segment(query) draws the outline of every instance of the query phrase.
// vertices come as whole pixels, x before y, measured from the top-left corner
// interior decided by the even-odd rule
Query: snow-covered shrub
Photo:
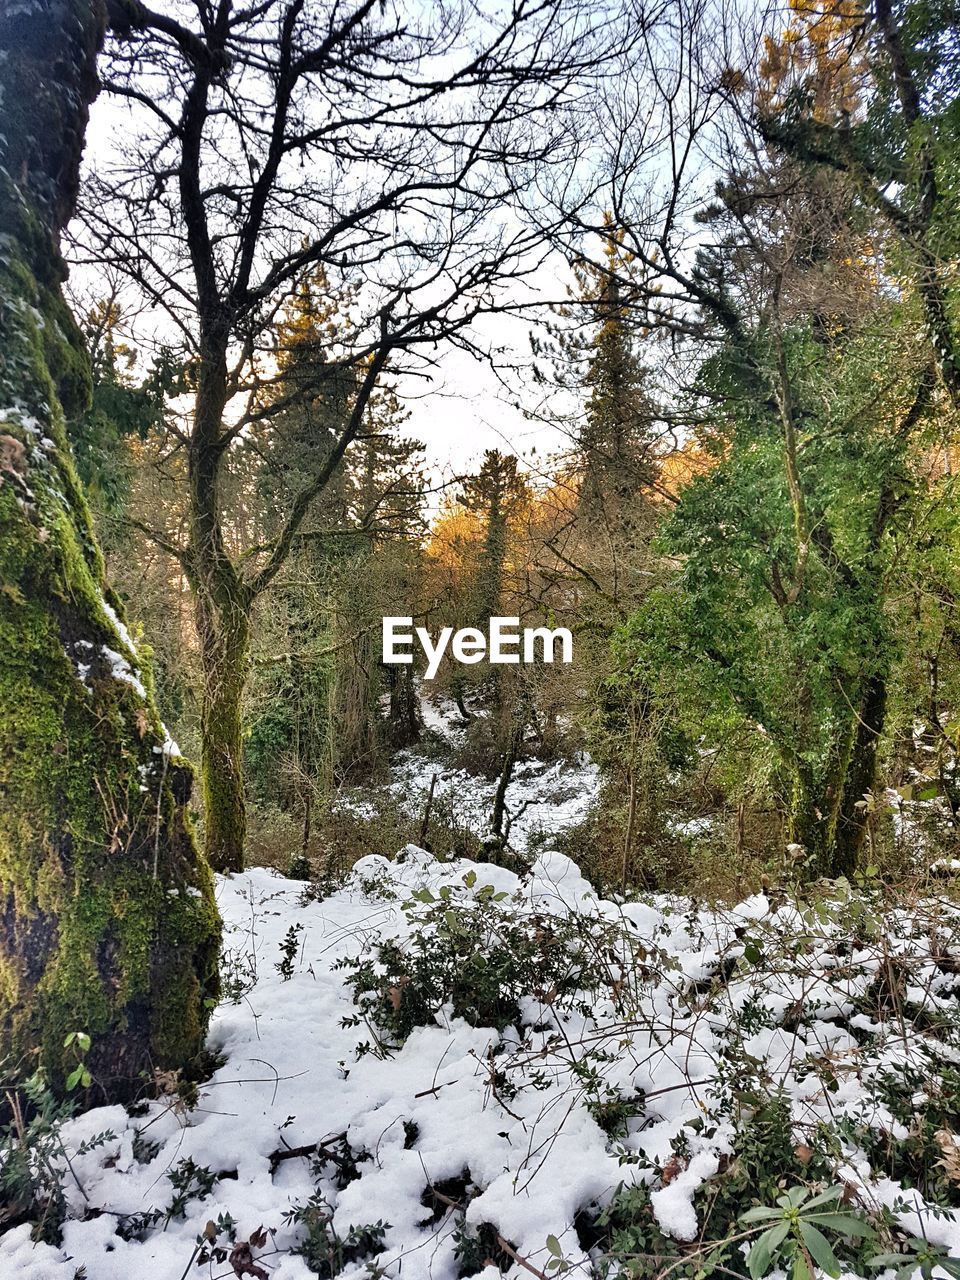
[[[298,1225],[304,1228],[304,1239],[292,1251],[303,1258],[308,1268],[324,1280],[333,1280],[349,1265],[369,1258],[379,1253],[384,1248],[384,1235],[391,1225],[382,1221],[357,1226],[351,1225],[342,1237],[333,1227],[333,1210],[321,1194],[316,1193],[305,1204],[294,1206],[285,1216],[286,1225]]]
[[[405,848],[395,859],[365,857],[336,893],[304,901],[303,885],[256,870],[221,881],[220,900],[231,945],[249,960],[254,983],[239,1002],[219,1004],[210,1048],[223,1056],[194,1109],[155,1098],[132,1115],[120,1108],[88,1113],[62,1125],[72,1168],[57,1166],[67,1210],[62,1249],[32,1244],[27,1223],[0,1234],[0,1275],[37,1260],[44,1280],[71,1280],[81,1262],[92,1276],[181,1275],[197,1245],[284,1275],[307,1277],[305,1248],[323,1269],[354,1230],[382,1219],[382,1239],[344,1268],[344,1280],[373,1268],[389,1280],[464,1280],[493,1264],[516,1280],[529,1275],[685,1280],[759,1276],[768,1264],[750,1249],[777,1221],[788,1193],[805,1213],[818,1194],[843,1186],[835,1211],[868,1224],[876,1239],[814,1221],[848,1278],[943,1280],[960,1256],[960,911],[950,899],[886,895],[877,883],[823,886],[802,898],[782,891],[715,908],[669,893],[616,902],[597,895],[576,865],[557,852],[541,852],[527,875]],[[293,928],[300,956],[288,974],[274,967]],[[237,1223],[236,1241],[203,1234],[226,1213]],[[771,1277],[795,1262],[767,1240]],[[102,1150],[80,1155],[87,1140],[109,1127],[117,1134]],[[143,1210],[141,1240],[119,1238]]]
[[[532,995],[545,1005],[563,1007],[577,1003],[588,1008],[588,992],[610,978],[595,941],[587,947],[582,919],[522,908],[490,884],[475,888],[475,872],[467,875],[467,896],[444,884],[436,895],[428,888],[418,889],[405,906],[410,931],[401,943],[392,938],[374,939],[359,956],[345,957],[338,962],[361,1016],[399,1043],[405,1040],[415,1027],[434,1024],[444,1009],[474,1026],[502,1029],[521,1022],[521,1000]]]

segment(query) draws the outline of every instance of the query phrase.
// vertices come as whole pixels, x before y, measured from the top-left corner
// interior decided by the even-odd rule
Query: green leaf
[[[771,1263],[771,1253],[768,1238],[770,1232],[766,1232],[756,1241],[751,1249],[747,1259],[748,1269],[753,1280],[760,1280],[768,1273]]]
[[[473,888],[477,880],[477,875],[474,870],[470,870],[463,876],[463,882],[467,888]]]
[[[797,1249],[794,1257],[791,1274],[793,1280],[815,1280],[807,1264],[806,1257],[800,1249]]]
[[[752,1246],[747,1259],[748,1269],[753,1280],[761,1280],[770,1270],[775,1250],[782,1241],[789,1229],[789,1223],[781,1222],[763,1233]]]
[[[764,1206],[750,1209],[740,1215],[740,1222],[745,1223],[752,1223],[781,1218],[782,1214],[779,1210],[774,1208]]]
[[[805,1213],[814,1208],[832,1201],[840,1200],[844,1194],[845,1190],[844,1186],[834,1186],[820,1193],[809,1200],[805,1206]]]
[[[830,1276],[835,1278],[840,1276],[842,1268],[833,1251],[827,1239],[818,1229],[805,1219],[800,1219],[798,1225],[801,1236],[806,1246],[817,1265]]]
[[[65,1084],[68,1091],[72,1091],[80,1083],[83,1073],[83,1065],[79,1065],[67,1076]]]
[[[805,1215],[805,1220],[827,1227],[843,1235],[858,1237],[864,1239],[870,1239],[876,1237],[873,1229],[868,1223],[852,1214],[836,1213],[819,1213],[811,1215]]]
[[[754,1280],[762,1280],[769,1270],[773,1256],[773,1248],[771,1242],[771,1237],[775,1228],[771,1228],[756,1240],[746,1259],[746,1266]]]
[[[91,1037],[85,1032],[77,1032],[76,1037],[77,1043],[82,1052],[86,1052],[90,1049],[91,1043]]]
[[[558,1240],[553,1234],[547,1236],[546,1241],[546,1246],[548,1250],[553,1256],[558,1258],[562,1257],[562,1250]]]

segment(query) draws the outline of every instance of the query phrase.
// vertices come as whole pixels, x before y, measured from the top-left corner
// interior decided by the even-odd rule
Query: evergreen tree
[[[585,348],[586,364],[582,387],[586,393],[583,422],[577,442],[581,460],[580,510],[588,524],[600,518],[622,543],[628,541],[638,520],[645,493],[657,475],[654,433],[655,410],[646,388],[647,372],[637,355],[629,302],[630,256],[623,250],[623,237],[608,218],[603,264],[599,270],[585,263],[576,270],[579,300],[586,308],[591,333]]]
[[[486,451],[477,474],[463,478],[459,502],[468,510],[478,514],[482,522],[483,532],[471,603],[472,624],[485,628],[490,617],[499,614],[505,580],[509,524],[527,497],[527,485],[519,471],[515,455],[504,455],[495,449]]]

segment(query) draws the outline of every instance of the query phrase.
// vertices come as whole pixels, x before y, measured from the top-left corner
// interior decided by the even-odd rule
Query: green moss
[[[154,702],[147,655],[131,651],[107,609],[121,611],[106,585],[92,521],[68,449],[62,403],[75,412],[89,397],[89,372],[78,333],[60,294],[63,270],[56,244],[58,194],[45,205],[33,196],[30,150],[19,168],[0,169],[0,222],[6,232],[0,256],[0,1056],[36,1057],[56,1086],[67,1070],[62,1041],[69,1031],[85,1029],[94,1039],[87,1061],[102,1097],[123,1098],[140,1091],[145,1072],[190,1064],[202,1051],[209,997],[216,996],[219,926],[210,871],[197,852],[186,814],[192,777],[186,762],[163,755],[165,736]],[[62,0],[42,19],[88,63],[96,14]],[[3,64],[0,135],[10,136],[10,84],[29,85],[11,72],[11,59]],[[106,648],[123,656],[129,679],[119,678]],[[22,45],[38,58],[29,31]],[[69,79],[69,58],[54,64]],[[77,148],[77,138],[68,131],[64,146]],[[24,170],[17,187],[8,176]]]

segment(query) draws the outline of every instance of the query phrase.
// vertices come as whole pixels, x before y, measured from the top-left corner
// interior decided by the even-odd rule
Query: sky
[[[420,377],[402,380],[396,389],[410,415],[406,433],[424,443],[427,463],[438,489],[475,469],[486,449],[517,453],[535,473],[541,463],[569,446],[564,431],[527,418],[519,406],[521,400],[529,404],[530,373],[514,368],[507,386],[484,359],[448,344],[439,350],[428,382]],[[529,322],[516,317],[482,317],[471,332],[481,345],[495,342],[509,347],[508,359],[522,365],[530,363]],[[92,107],[87,136],[87,162],[108,150],[115,129],[128,127],[128,118],[105,94]],[[536,292],[547,302],[564,296],[569,273],[564,262],[556,253],[534,276]],[[92,268],[73,267],[70,286],[78,305],[104,295],[104,287]],[[159,315],[153,323],[156,341],[163,341],[163,318]],[[151,323],[140,320],[140,338],[151,332]]]
[[[520,404],[533,405],[536,399],[530,393],[532,359],[529,341],[530,324],[522,320],[497,317],[478,323],[479,334],[496,327],[499,343],[508,335],[513,358],[528,367],[511,370],[506,376],[506,382],[486,363],[464,351],[447,347],[440,355],[435,380],[426,388],[411,382],[405,402],[410,413],[409,434],[421,440],[426,446],[428,461],[438,475],[464,474],[474,468],[487,448],[516,453],[533,472],[550,456],[566,450],[570,444],[561,427],[550,427],[525,415]],[[544,298],[554,299],[559,295],[562,264],[557,262],[554,272],[542,272],[542,291]]]
[[[563,429],[526,416],[518,404],[535,405],[537,397],[533,392],[528,320],[500,315],[479,320],[474,334],[480,345],[506,346],[516,367],[508,374],[506,385],[487,364],[460,348],[449,346],[438,351],[429,382],[420,378],[402,380],[396,390],[410,413],[406,433],[424,442],[427,462],[438,485],[475,469],[485,450],[493,448],[515,452],[536,476],[551,457],[569,450],[569,439]],[[110,153],[117,138],[130,137],[135,126],[127,110],[104,92],[93,105],[87,137],[87,158],[95,164]],[[530,285],[545,302],[564,297],[570,280],[570,269],[558,253],[548,256],[524,286],[527,297]],[[94,299],[105,291],[89,273],[77,272],[77,296]],[[160,316],[141,316],[141,336],[153,327],[154,342],[163,342],[163,323]]]

